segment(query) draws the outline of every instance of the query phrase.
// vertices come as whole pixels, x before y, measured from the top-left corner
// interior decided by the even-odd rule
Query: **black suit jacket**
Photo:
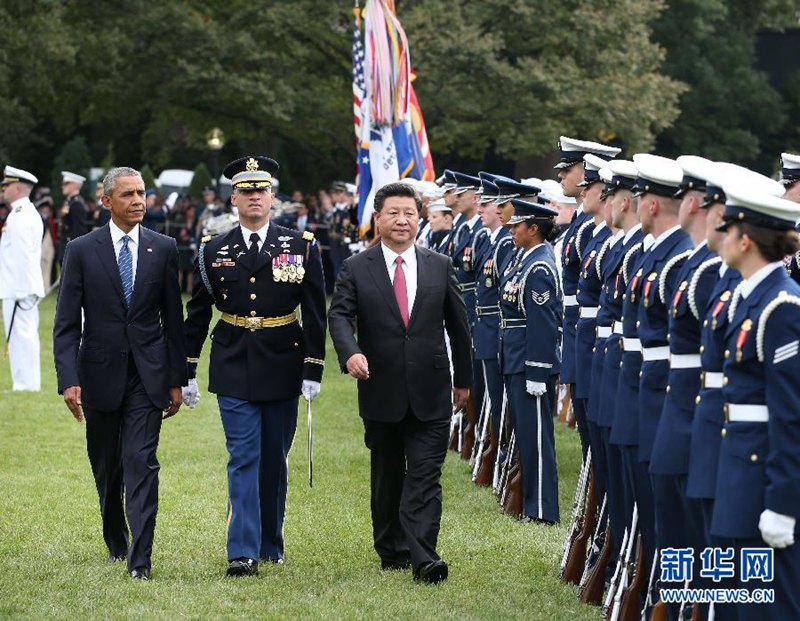
[[[452,410],[452,383],[459,387],[469,387],[471,383],[471,344],[465,305],[458,288],[455,272],[448,258],[416,245],[417,269],[417,293],[407,329],[401,318],[380,244],[346,260],[337,280],[329,313],[329,328],[342,370],[346,373],[346,362],[353,354],[363,353],[368,360],[370,379],[358,382],[360,413],[363,419],[390,422],[400,421],[410,409],[419,420],[434,420],[450,417]],[[453,358],[454,374],[452,382],[444,335],[445,329],[449,335]]]
[[[130,310],[125,307],[123,291],[109,226],[104,226],[68,243],[64,261],[54,326],[54,355],[60,395],[68,386],[81,385],[83,406],[107,412],[119,408],[124,394],[128,371],[128,355],[132,355],[148,397],[156,407],[163,409],[169,405],[169,388],[187,384],[187,372],[182,323],[183,317],[177,274],[177,250],[175,240],[140,226],[137,266]],[[85,319],[82,326],[82,309]]]

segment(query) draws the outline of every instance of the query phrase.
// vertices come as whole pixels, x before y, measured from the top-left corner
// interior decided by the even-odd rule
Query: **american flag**
[[[357,4],[354,13],[355,17],[353,35],[353,98],[354,128],[357,145],[361,138],[362,112],[362,105],[365,95],[366,88],[364,75],[365,63],[364,47],[361,41],[360,24],[360,10]]]

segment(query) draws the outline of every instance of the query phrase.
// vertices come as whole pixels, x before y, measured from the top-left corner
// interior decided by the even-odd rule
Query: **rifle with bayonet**
[[[497,433],[497,446],[492,477],[492,486],[495,493],[499,493],[502,465],[502,449],[504,445],[503,441],[506,435],[506,428],[507,394],[504,387],[503,394],[503,401],[501,411],[500,427]]]
[[[476,442],[476,428],[478,424],[478,415],[476,405],[471,393],[467,401],[466,410],[465,424],[463,428],[463,432],[462,445],[460,453],[462,459],[466,461],[469,460]]]
[[[607,564],[610,556],[610,529],[609,529],[606,509],[607,505],[607,496],[604,496],[589,552],[587,556],[583,574],[579,585],[581,601],[597,605],[601,602]]]
[[[589,473],[591,458],[591,449],[589,449],[587,457],[583,462],[581,468],[573,502],[573,506],[572,513],[563,546],[563,552],[560,567],[560,571],[563,576],[572,543],[577,531],[579,522],[584,511],[588,491]]]
[[[570,546],[562,576],[562,580],[576,585],[580,584],[581,579],[586,561],[588,543],[595,528],[597,520],[597,499],[593,473],[590,465],[588,477],[588,490],[578,519],[571,527]],[[590,456],[586,455],[589,461]]]
[[[478,421],[478,425],[479,433],[470,457],[469,463],[472,467],[472,480],[475,481],[480,464],[480,459],[485,449],[489,434],[491,413],[491,402],[488,391],[489,390],[485,390],[480,415]]]

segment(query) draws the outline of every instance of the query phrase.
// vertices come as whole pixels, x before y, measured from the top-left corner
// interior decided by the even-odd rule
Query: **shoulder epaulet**
[[[314,235],[312,232],[308,231],[304,231],[302,235],[302,238],[307,241],[313,241],[314,239]]]
[[[623,280],[626,288],[629,281],[628,272],[628,268],[631,257],[639,251],[643,246],[642,242],[638,242],[628,250],[623,260],[622,269]]]
[[[212,238],[212,236],[211,235],[207,235],[203,237],[202,236],[201,243],[205,243],[209,242]]]
[[[593,219],[589,219],[581,225],[576,234],[575,246],[576,250],[579,260],[583,260],[582,253],[582,249],[581,245],[583,232],[587,228],[594,225]]]
[[[658,291],[660,299],[663,305],[667,303],[665,299],[666,293],[665,289],[666,287],[666,280],[671,269],[680,262],[688,258],[692,253],[694,249],[690,249],[676,255],[669,260],[663,269],[659,278],[659,287]]]
[[[718,265],[722,262],[722,257],[716,256],[703,262],[696,270],[692,278],[688,291],[687,297],[690,310],[695,319],[700,320],[700,314],[696,300],[696,292],[700,279],[705,271],[711,267]]]
[[[731,301],[728,310],[728,319],[729,323],[732,323],[740,298],[741,300],[742,291],[741,291],[744,284],[744,279],[735,288],[731,297]]]
[[[787,291],[781,291],[778,297],[771,301],[762,312],[759,318],[759,322],[757,332],[757,355],[760,362],[764,363],[764,334],[767,321],[772,313],[776,310],[779,305],[789,303],[800,307],[800,297],[792,295],[788,295]]]

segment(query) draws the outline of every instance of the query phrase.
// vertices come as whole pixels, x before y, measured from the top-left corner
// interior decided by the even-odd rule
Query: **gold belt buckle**
[[[245,317],[245,327],[251,330],[261,329],[262,325],[262,321],[260,317]]]

